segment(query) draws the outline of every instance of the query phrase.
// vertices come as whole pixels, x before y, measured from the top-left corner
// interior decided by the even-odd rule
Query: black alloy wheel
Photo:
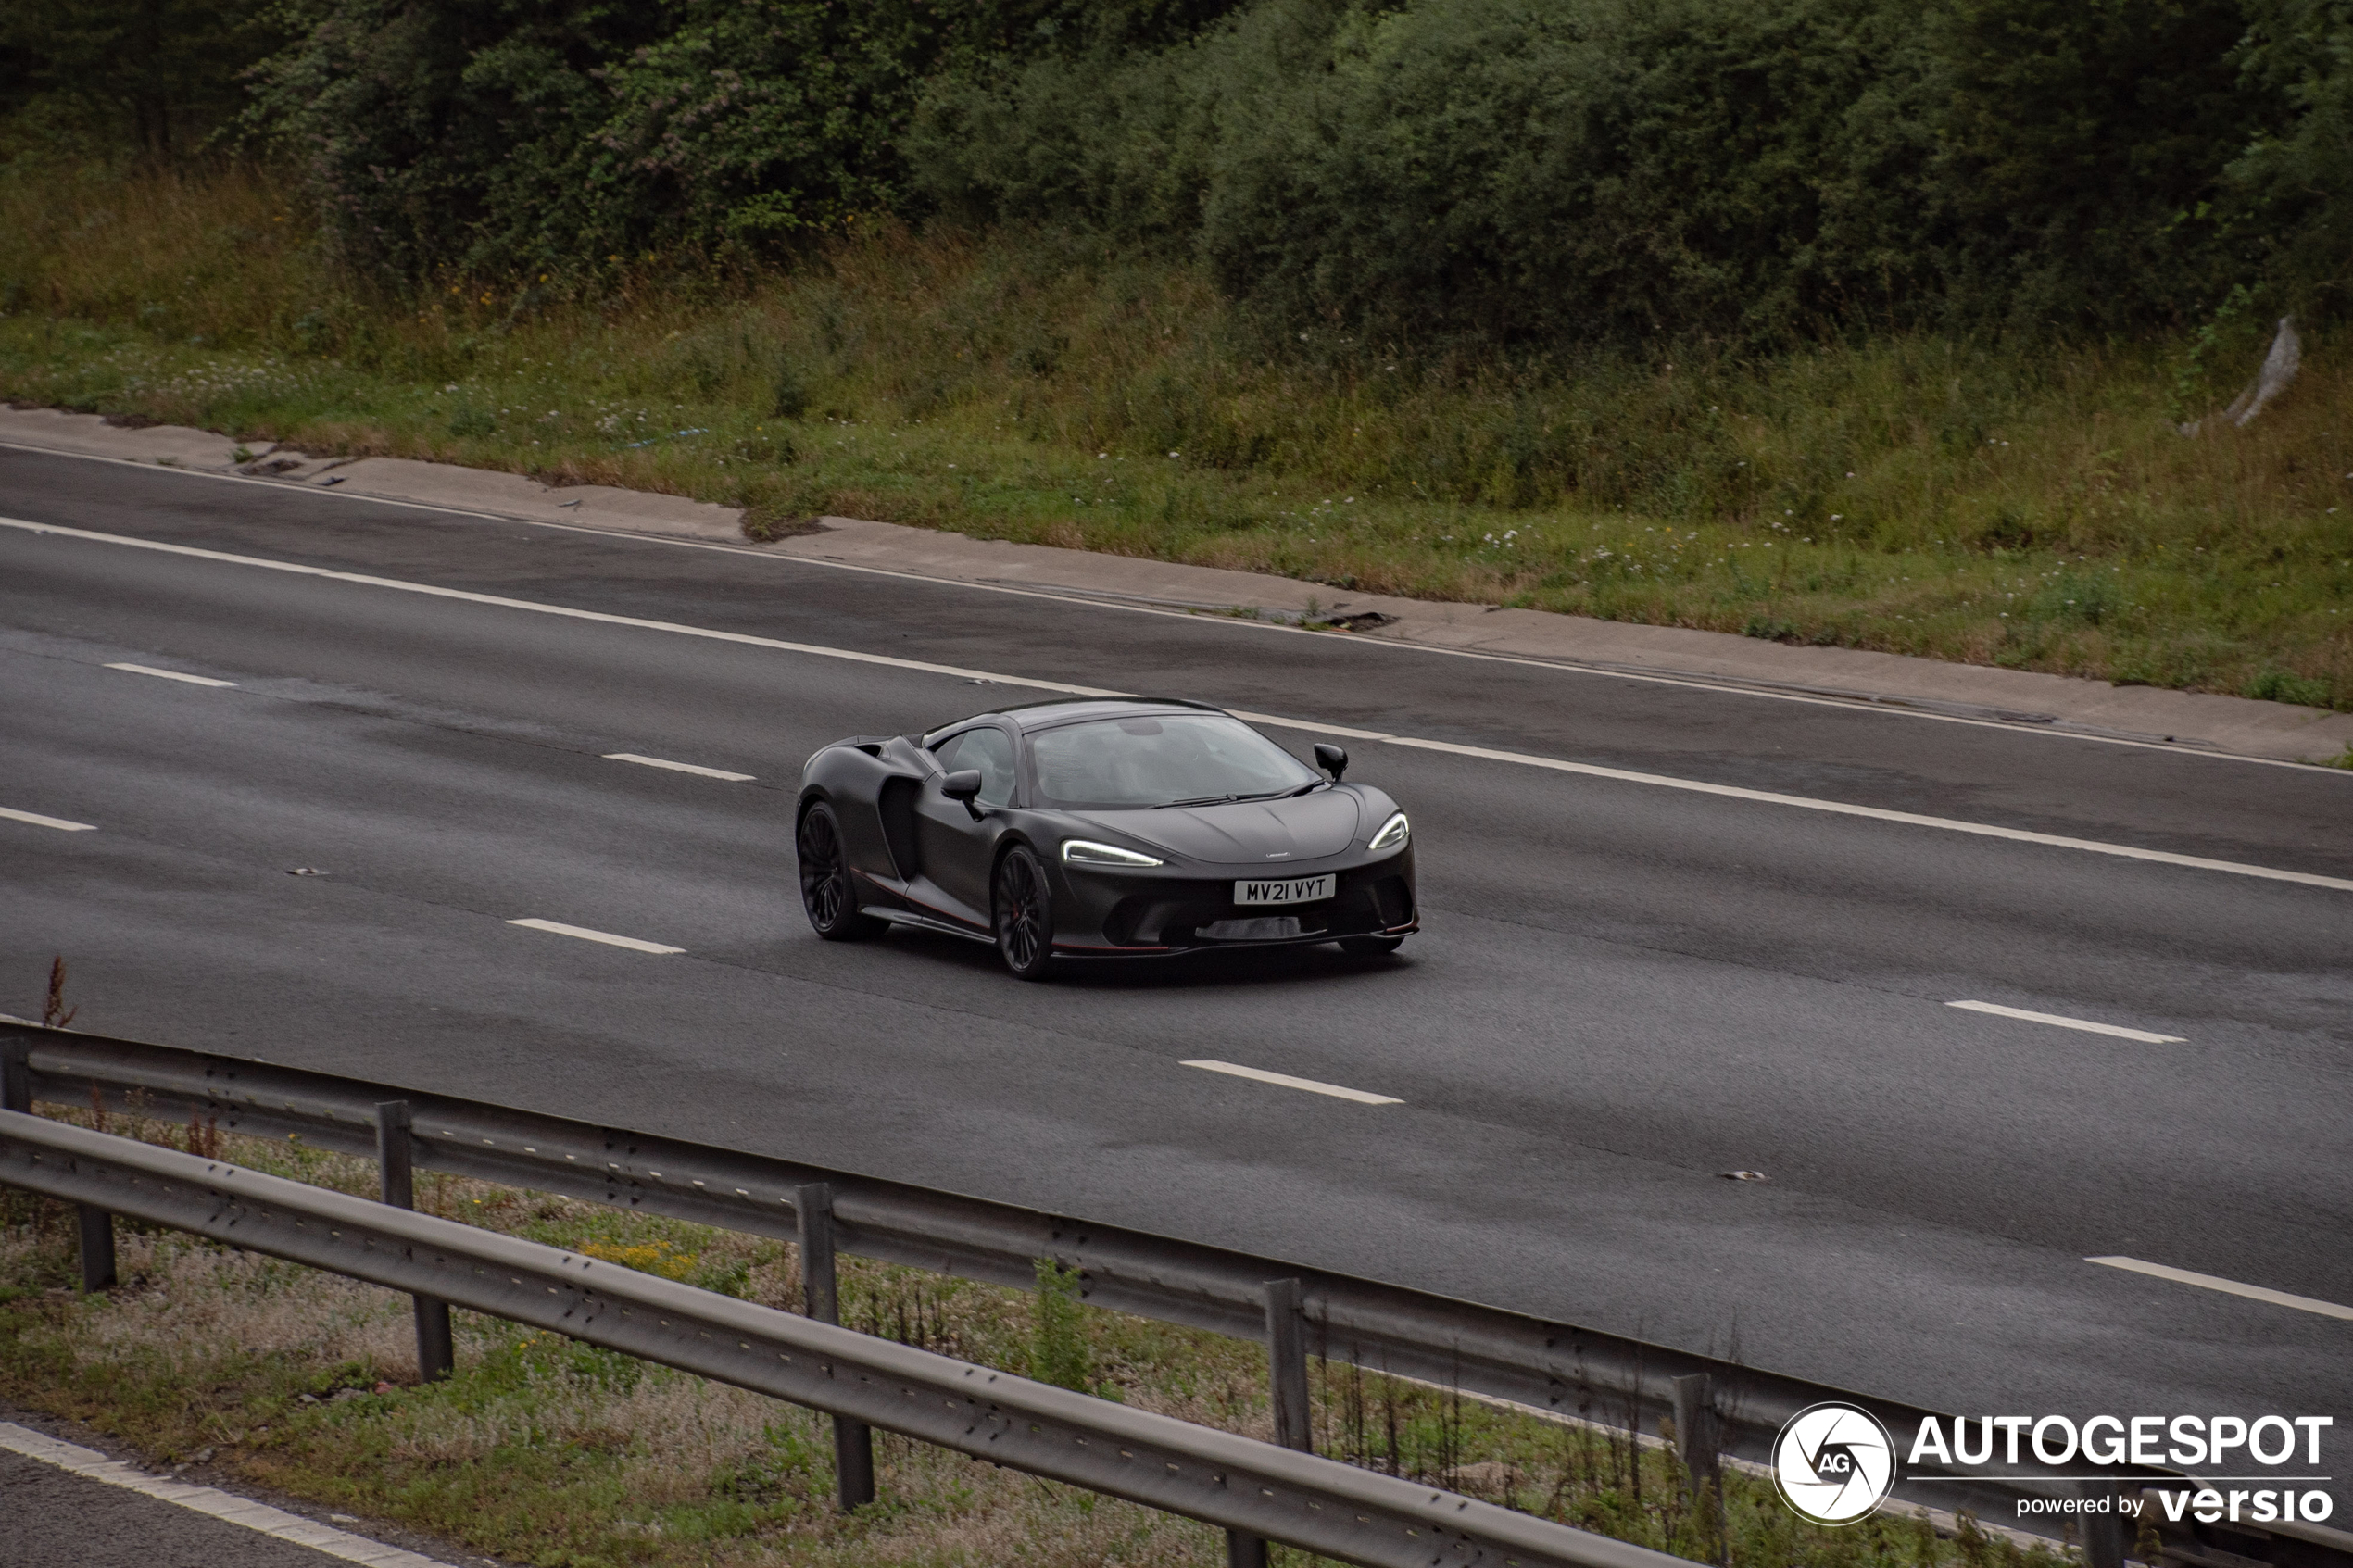
[[[1371,935],[1339,938],[1337,945],[1344,954],[1356,957],[1373,957],[1389,955],[1397,951],[1403,944],[1403,936]]]
[[[1046,976],[1051,958],[1053,925],[1051,916],[1051,891],[1042,864],[1029,848],[1016,845],[1000,859],[994,879],[994,921],[998,949],[1008,971],[1017,978],[1038,981]]]
[[[839,941],[869,938],[885,930],[887,922],[859,912],[839,825],[831,807],[820,801],[809,807],[802,815],[796,838],[802,901],[812,927],[824,939]]]

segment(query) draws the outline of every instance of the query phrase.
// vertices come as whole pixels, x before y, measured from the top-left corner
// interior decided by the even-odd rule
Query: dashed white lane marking
[[[1214,1060],[1184,1060],[1181,1065],[1235,1076],[1261,1083],[1319,1094],[1364,1104],[1379,1105],[1403,1103],[1400,1099],[1348,1087],[1265,1071]]]
[[[2353,880],[1758,790],[1285,717],[1233,710],[1246,721],[1580,775],[2183,867],[2352,892]],[[1134,694],[1063,683],[548,604],[175,544],[1,517],[0,526],[21,530],[452,600],[963,679],[966,681],[1080,696],[1118,697]]]
[[[297,1515],[211,1487],[182,1484],[148,1474],[86,1448],[57,1439],[15,1424],[0,1422],[0,1447],[86,1478],[162,1500],[340,1559],[380,1568],[448,1568],[438,1561],[301,1518]]]
[[[682,953],[684,948],[535,918],[510,920],[509,924],[651,954],[667,955]]]
[[[732,771],[635,754],[604,754],[604,759],[617,760],[730,782],[753,782],[757,776],[746,773]]]
[[[2099,1022],[1972,1000],[1947,1002],[1948,1007],[2153,1044],[2185,1043],[2185,1038]]]
[[[220,688],[234,687],[238,683],[125,662],[107,663],[105,668],[208,687]]]
[[[2122,1256],[2088,1257],[2085,1261],[2342,1320],[2353,1321],[2353,1307],[2289,1293]]]
[[[97,831],[94,825],[6,808],[0,808],[0,818],[67,832]]]

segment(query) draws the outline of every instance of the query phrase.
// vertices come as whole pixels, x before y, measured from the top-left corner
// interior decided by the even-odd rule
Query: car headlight
[[[1158,867],[1164,863],[1161,859],[1131,850],[1098,842],[1080,840],[1064,840],[1061,848],[1062,859],[1070,864],[1134,868]]]
[[[1410,827],[1406,814],[1401,811],[1392,814],[1373,837],[1368,847],[1370,850],[1378,851],[1402,848],[1409,842]]]

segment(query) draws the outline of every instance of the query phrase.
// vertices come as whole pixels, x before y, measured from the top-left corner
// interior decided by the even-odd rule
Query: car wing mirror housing
[[[1336,784],[1340,780],[1348,765],[1348,754],[1344,748],[1328,743],[1316,743],[1313,749],[1316,762]]]
[[[983,774],[979,770],[972,769],[946,773],[940,780],[941,794],[947,798],[962,802],[976,822],[984,815],[975,804],[975,798],[983,785]]]

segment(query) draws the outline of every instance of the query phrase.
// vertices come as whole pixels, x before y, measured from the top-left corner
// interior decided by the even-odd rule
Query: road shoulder
[[[153,1564],[220,1564],[226,1568],[320,1568],[344,1562],[377,1568],[449,1568],[456,1562],[491,1563],[492,1560],[455,1553],[407,1532],[333,1514],[286,1498],[267,1501],[204,1464],[182,1464],[161,1474],[94,1445],[105,1439],[75,1424],[0,1404],[0,1493],[8,1498],[9,1562],[27,1568],[149,1568]],[[429,1557],[415,1547],[445,1553]]]
[[[736,509],[675,496],[600,486],[548,487],[523,476],[394,458],[321,458],[276,447],[252,452],[225,436],[179,426],[121,427],[94,415],[0,408],[0,443],[60,453],[157,465],[567,527],[665,537],[847,568],[1072,597],[1139,610],[1236,616],[1471,657],[1541,660],[1639,679],[1677,681],[1777,696],[1895,708],[1955,719],[2284,761],[2326,762],[2353,752],[2353,714],[2243,697],[2171,690],[1837,647],[1794,646],[1722,633],[1613,621],[1540,611],[1366,594],[1270,575],[1003,541],[852,518],[824,517],[812,531],[761,546],[744,539]]]

